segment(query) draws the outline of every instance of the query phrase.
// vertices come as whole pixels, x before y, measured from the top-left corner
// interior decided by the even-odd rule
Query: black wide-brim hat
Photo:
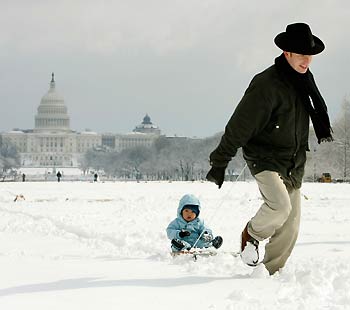
[[[306,55],[315,55],[322,52],[325,48],[324,44],[319,38],[312,34],[310,27],[304,23],[295,23],[286,26],[286,31],[279,34],[275,37],[274,41],[277,46],[284,51],[296,53]]]

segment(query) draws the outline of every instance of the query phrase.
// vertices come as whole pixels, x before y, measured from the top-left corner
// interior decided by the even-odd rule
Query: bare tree
[[[334,130],[334,145],[332,149],[333,156],[336,160],[340,169],[341,173],[341,177],[346,181],[349,177],[350,169],[349,165],[350,163],[349,159],[350,153],[350,130],[349,126],[350,118],[350,101],[348,97],[344,97],[341,109],[340,117],[336,121],[333,128]]]
[[[15,146],[10,143],[5,142],[7,143],[2,143],[0,147],[0,175],[4,181],[7,174],[11,172],[13,174],[12,170],[19,167],[20,165],[20,158]]]

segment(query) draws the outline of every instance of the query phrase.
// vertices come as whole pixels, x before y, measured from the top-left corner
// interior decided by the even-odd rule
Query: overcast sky
[[[133,130],[142,120],[146,112],[150,115],[152,122],[158,125],[164,134],[207,137],[223,130],[226,123],[253,76],[268,67],[281,52],[272,41],[278,33],[284,31],[287,24],[295,22],[308,22],[314,34],[324,41],[326,48],[324,52],[314,57],[311,70],[328,105],[332,120],[338,117],[343,99],[350,94],[350,67],[349,63],[350,47],[349,33],[350,25],[350,0],[270,0],[266,1],[256,0],[243,1],[225,0],[55,0],[0,0],[0,131],[8,131],[14,128],[33,128],[35,115],[41,99],[48,91],[51,73],[55,71],[56,89],[64,97],[71,121],[71,129],[80,131],[86,128],[99,132],[127,133]]]

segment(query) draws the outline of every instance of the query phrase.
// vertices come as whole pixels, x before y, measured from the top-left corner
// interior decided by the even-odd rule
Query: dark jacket
[[[296,90],[284,74],[275,70],[277,66],[273,65],[254,77],[228,123],[219,145],[210,155],[211,166],[226,167],[228,163],[236,153],[239,147],[243,147],[243,154],[250,170],[253,175],[265,170],[275,171],[279,173],[287,184],[299,189],[301,185],[308,147],[309,121],[309,116]]]

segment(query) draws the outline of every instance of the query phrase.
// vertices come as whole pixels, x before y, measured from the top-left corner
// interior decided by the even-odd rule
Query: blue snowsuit
[[[172,221],[168,226],[166,230],[167,235],[170,240],[175,239],[181,240],[185,244],[185,248],[191,248],[195,243],[200,235],[204,231],[213,239],[212,231],[204,225],[204,221],[197,216],[193,221],[187,222],[182,216],[182,211],[186,205],[194,205],[198,206],[199,212],[201,208],[200,201],[194,195],[188,194],[181,198],[177,211],[177,218]],[[211,246],[211,242],[204,240],[203,235],[198,241],[195,248],[203,248]],[[182,238],[178,235],[182,229],[190,232],[191,234]],[[173,252],[178,250],[173,247],[172,248]]]

